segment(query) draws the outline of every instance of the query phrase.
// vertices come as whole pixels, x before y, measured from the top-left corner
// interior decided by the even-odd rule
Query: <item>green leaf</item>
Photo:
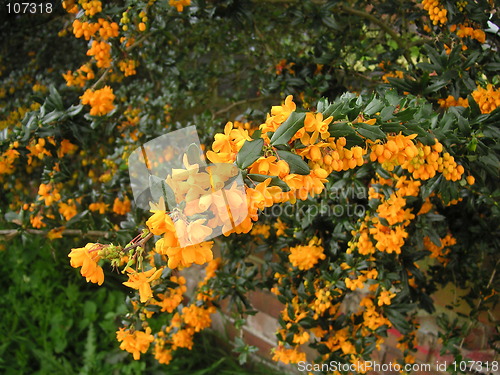
[[[330,135],[336,138],[342,137],[346,137],[350,135],[356,135],[357,137],[356,131],[349,125],[345,122],[340,122],[338,123],[334,123],[330,124],[329,129],[329,131]]]
[[[175,193],[173,191],[171,187],[167,184],[165,180],[153,175],[149,175],[149,184],[151,195],[155,202],[158,202],[162,196],[164,198],[165,202],[170,208],[176,205]]]
[[[80,113],[83,108],[83,105],[79,104],[80,105],[73,105],[66,110],[66,114],[70,117],[73,117]]]
[[[327,99],[326,98],[322,98],[318,101],[317,108],[317,112],[322,112],[327,108],[329,104]]]
[[[404,315],[398,311],[394,309],[389,308],[385,308],[384,312],[388,318],[395,328],[403,334],[405,334],[411,331],[411,327],[407,320],[406,320]]]
[[[307,175],[310,173],[310,169],[306,162],[298,155],[294,154],[290,152],[281,150],[277,150],[277,153],[280,158],[284,160],[289,164],[290,168],[290,173],[293,173],[303,175]]]
[[[251,181],[260,182],[264,182],[266,179],[271,178],[271,182],[270,182],[269,186],[276,186],[280,187],[283,191],[289,191],[290,189],[288,185],[282,180],[277,176],[264,175],[260,174],[248,174],[247,176]]]
[[[260,138],[252,141],[246,141],[240,150],[237,155],[236,161],[236,165],[241,169],[245,169],[255,162],[259,157],[263,155],[263,150],[264,140]]]
[[[67,222],[65,226],[68,227],[69,227],[73,224],[79,221],[89,213],[88,209],[83,211],[74,216]]]
[[[384,107],[384,103],[380,100],[376,98],[373,98],[366,106],[363,112],[367,115],[370,116],[378,112]]]
[[[380,117],[381,121],[386,121],[394,117],[394,115],[393,113],[395,108],[396,107],[391,105],[382,109],[380,112]]]
[[[449,82],[444,80],[438,80],[423,90],[423,94],[426,95],[437,92],[440,89],[446,86]]]
[[[52,86],[49,87],[50,94],[48,98],[47,97],[47,102],[50,102],[54,107],[54,109],[60,110],[64,110],[62,99],[58,91]]]
[[[374,141],[378,139],[384,139],[386,138],[386,134],[381,130],[379,126],[366,124],[364,123],[358,123],[354,125],[357,127],[357,132],[362,135],[362,136],[371,140]]]
[[[48,124],[61,118],[64,114],[64,112],[57,110],[55,110],[45,115],[42,119],[42,123],[47,124]]]
[[[187,153],[187,158],[189,163],[192,164],[197,164],[201,166],[202,162],[200,154],[200,147],[194,143],[192,143],[188,146]]]
[[[290,140],[300,128],[304,125],[305,113],[292,112],[286,121],[281,124],[271,138],[271,145],[287,144]]]
[[[437,187],[441,183],[442,175],[438,175],[440,176],[436,176],[429,180],[423,185],[421,189],[422,195],[422,199],[426,199]]]

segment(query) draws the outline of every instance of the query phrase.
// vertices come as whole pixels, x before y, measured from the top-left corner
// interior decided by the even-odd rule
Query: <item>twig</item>
[[[264,100],[269,99],[269,97],[257,97],[255,98],[245,99],[235,102],[228,106],[215,112],[213,115],[213,119],[214,118],[219,115],[225,113],[229,111],[233,108],[246,103],[256,102]]]
[[[81,230],[73,229],[66,229],[62,231],[62,236],[73,236],[92,237],[96,237],[109,238],[112,234],[112,232],[92,230],[87,232]],[[14,237],[22,233],[26,233],[36,235],[43,235],[47,237],[48,231],[33,229],[18,230],[16,229],[5,229],[0,231],[0,236],[10,237]]]

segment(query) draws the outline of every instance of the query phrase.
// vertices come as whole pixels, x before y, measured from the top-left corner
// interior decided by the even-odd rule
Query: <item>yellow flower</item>
[[[163,268],[158,269],[154,268],[144,272],[137,272],[130,268],[125,269],[129,274],[129,281],[122,283],[126,286],[130,287],[134,289],[139,290],[140,300],[141,304],[147,302],[153,295],[150,284],[153,281],[159,278],[163,270]]]

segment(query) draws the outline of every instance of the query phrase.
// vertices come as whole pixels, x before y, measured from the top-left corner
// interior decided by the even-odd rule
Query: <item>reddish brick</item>
[[[273,317],[278,318],[281,312],[284,308],[284,304],[280,303],[276,296],[270,293],[262,291],[253,291],[248,293],[249,299],[252,305],[255,309],[263,312]]]

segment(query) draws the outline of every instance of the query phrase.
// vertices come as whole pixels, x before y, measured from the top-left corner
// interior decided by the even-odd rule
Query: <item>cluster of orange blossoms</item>
[[[304,246],[298,246],[290,248],[290,252],[289,259],[292,265],[302,270],[307,270],[313,268],[317,264],[320,259],[323,260],[326,258],[323,247],[319,245],[321,241],[316,238],[310,241],[308,245]]]
[[[456,35],[461,38],[465,38],[468,37],[472,39],[474,39],[481,43],[485,43],[486,39],[486,35],[484,31],[480,29],[475,29],[469,26],[463,25],[459,25],[458,31],[456,25],[454,25],[450,26],[450,32],[455,32],[456,30]]]
[[[137,62],[134,60],[130,59],[128,60],[120,61],[118,65],[120,70],[123,72],[125,77],[133,75],[137,74],[136,73]]]
[[[422,4],[424,8],[428,12],[430,20],[432,21],[433,25],[444,24],[447,22],[447,11],[441,4],[438,0],[422,0]]]
[[[1,154],[0,155],[0,176],[3,174],[12,174],[14,171],[14,163],[19,156],[19,152],[14,149],[18,146],[15,144],[11,144],[7,150]]]
[[[169,5],[175,7],[178,12],[182,12],[185,6],[189,6],[191,4],[191,0],[169,0]]]
[[[69,71],[62,75],[66,81],[67,86],[75,86],[84,87],[86,82],[95,78],[95,75],[90,64],[83,64],[79,69],[74,72]]]
[[[471,95],[478,105],[482,113],[489,113],[496,109],[496,108],[500,106],[500,90],[494,88],[492,84],[487,84],[487,88],[479,87],[471,93]],[[457,106],[468,107],[469,103],[467,98],[460,98],[456,99],[450,95],[445,99],[439,99],[438,102],[442,108],[447,108],[453,106]]]
[[[115,98],[113,91],[108,85],[103,88],[98,90],[87,89],[81,97],[82,104],[87,104],[91,106],[90,114],[94,116],[101,116],[107,114],[115,108],[113,102]]]
[[[500,89],[495,89],[492,84],[488,84],[486,88],[479,87],[475,90],[471,94],[474,99],[478,104],[482,113],[489,113],[496,109],[496,108],[500,106]]]
[[[88,16],[93,16],[98,13],[102,12],[102,5],[101,1],[97,0],[89,0],[91,1],[83,0],[79,0],[79,2],[84,10],[85,10],[85,14]]]
[[[439,246],[432,242],[429,237],[424,237],[424,246],[427,250],[431,252],[430,257],[435,258],[442,263],[445,264],[447,263],[449,259],[445,257],[450,253],[449,247],[455,245],[457,241],[451,234],[447,234],[445,237],[440,240],[441,245]]]
[[[469,105],[468,100],[469,99],[460,97],[456,98],[450,94],[446,99],[439,99],[438,102],[441,108],[447,108],[455,106],[468,107]]]
[[[99,42],[94,40],[92,43],[91,47],[87,52],[87,56],[93,56],[96,62],[97,67],[103,68],[107,68],[111,66],[111,55],[110,53],[111,49],[111,45],[103,40]]]
[[[161,236],[148,256],[159,255],[171,269],[208,263],[206,280],[214,275],[219,262],[213,260],[211,236],[216,227],[224,234],[251,232],[265,238],[270,235],[271,225],[254,225],[260,211],[277,203],[303,200],[322,192],[328,176],[333,172],[357,168],[369,160],[378,163],[389,173],[400,167],[411,176],[399,176],[393,173],[390,179],[379,178],[373,181],[369,190],[369,199],[379,201],[376,210],[362,219],[349,244],[348,253],[355,252],[370,257],[378,251],[390,254],[400,254],[408,235],[407,228],[415,217],[430,211],[433,206],[428,200],[417,214],[407,207],[407,198],[418,196],[422,182],[441,173],[445,179],[456,181],[462,178],[464,170],[436,139],[432,147],[415,141],[416,135],[389,134],[385,141],[367,141],[367,148],[356,146],[348,148],[346,138],[333,138],[328,130],[336,124],[331,117],[325,119],[321,113],[305,113],[303,127],[297,130],[288,143],[293,154],[309,165],[309,174],[291,173],[292,167],[273,146],[272,135],[297,109],[290,95],[281,106],[274,106],[263,124],[259,126],[263,147],[261,156],[247,167],[247,176],[253,184],[245,187],[245,195],[238,191],[226,190],[231,209],[226,215],[231,223],[241,223],[234,228],[219,218],[205,215],[208,208],[220,213],[227,205],[226,200],[219,200],[207,192],[219,190],[224,184],[224,178],[232,178],[238,171],[233,164],[245,143],[252,140],[246,127],[227,123],[223,133],[216,134],[211,150],[206,153],[210,162],[232,166],[226,172],[205,170],[189,162],[187,155],[183,159],[185,170],[181,173],[168,176],[164,181],[175,193],[174,207],[168,202],[171,212],[167,212],[163,198],[152,205],[152,215],[146,222],[148,236],[154,235]],[[154,356],[162,363],[169,363],[174,349],[193,347],[193,334],[211,325],[210,314],[216,310],[211,303],[213,295],[199,293],[197,299],[207,302],[207,306],[192,305],[179,309],[185,290],[185,279],[176,276],[169,278],[179,286],[154,295],[152,285],[161,282],[163,268],[157,269],[152,259],[148,270],[140,272],[132,268],[134,261],[129,257],[125,270],[130,278],[124,284],[139,291],[139,300],[142,305],[136,305],[145,319],[154,313],[143,308],[149,304],[160,306],[162,311],[174,314],[169,326],[152,336],[146,321],[142,322],[144,332],[121,329],[117,334],[122,349],[129,351],[137,358],[154,343]],[[363,316],[363,322],[357,329],[374,330],[391,324],[379,309],[390,304],[396,293],[381,288],[376,281],[379,272],[371,268],[360,272],[353,270],[345,280],[347,290],[363,289],[366,283],[372,295],[364,299],[358,314]],[[307,309],[297,298],[292,307],[296,313],[293,319],[288,315],[289,306],[281,313],[286,324],[294,324],[311,313],[311,318],[339,314],[339,306],[332,303],[332,293],[340,295],[344,292],[323,284],[315,285],[315,298]],[[290,247],[288,258],[292,266],[299,271],[310,270],[327,257],[320,240],[314,237],[308,244]],[[84,275],[90,281],[99,280],[97,262],[102,252],[90,252],[94,245],[72,251],[72,266],[77,267],[86,264]],[[333,333],[317,328],[313,331],[332,351],[341,350],[345,354],[355,355],[356,351],[346,330]],[[289,363],[305,360],[305,353],[281,341],[274,351],[274,359]],[[302,345],[310,340],[309,333],[301,328],[293,336],[294,345]],[[122,214],[129,209],[126,202],[116,198],[113,210]],[[426,247],[437,257],[444,255],[442,249],[426,241]],[[387,185],[393,192],[386,195],[376,190],[377,185]],[[288,189],[273,185],[271,179],[276,176],[287,185]],[[287,226],[279,221],[274,226],[276,233],[283,233]],[[65,206],[59,205],[64,214],[72,214],[69,203]],[[266,180],[252,181],[252,175],[270,176]],[[453,242],[443,239],[443,246],[452,246]],[[174,157],[166,150],[165,161]],[[362,120],[366,123],[375,124],[375,119]],[[176,208],[183,201],[184,212]],[[277,274],[278,285],[284,276]],[[341,269],[350,269],[344,262]],[[300,141],[301,148],[293,148]]]

